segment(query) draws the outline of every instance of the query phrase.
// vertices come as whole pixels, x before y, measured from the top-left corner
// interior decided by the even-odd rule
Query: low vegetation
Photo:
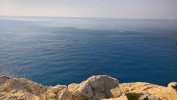
[[[128,99],[129,100],[139,100],[139,99],[142,94],[140,93],[126,93],[126,95]]]

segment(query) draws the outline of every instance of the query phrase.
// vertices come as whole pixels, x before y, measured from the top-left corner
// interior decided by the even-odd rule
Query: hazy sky
[[[0,16],[51,16],[72,17],[102,17],[121,18],[143,18],[164,19],[177,19],[177,0],[0,0]]]

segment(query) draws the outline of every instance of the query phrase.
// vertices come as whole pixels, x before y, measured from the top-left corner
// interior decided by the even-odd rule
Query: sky
[[[138,18],[159,19],[177,19],[177,0],[0,0],[0,16],[53,16],[58,17],[56,16],[63,17],[91,17],[110,18]]]

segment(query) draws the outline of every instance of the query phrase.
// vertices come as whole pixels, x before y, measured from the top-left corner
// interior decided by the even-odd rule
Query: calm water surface
[[[0,17],[0,74],[18,77],[25,77],[45,85],[68,84],[74,82],[80,82],[93,75],[104,74],[110,75],[118,79],[122,82],[144,81],[162,85],[166,85],[172,81],[177,81],[177,44],[176,46],[177,38],[177,20],[154,20],[132,19],[125,19],[81,18],[68,18],[34,17]]]

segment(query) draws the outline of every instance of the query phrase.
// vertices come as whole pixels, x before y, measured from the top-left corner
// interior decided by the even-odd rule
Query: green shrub
[[[54,100],[58,100],[58,96],[56,96],[55,95]]]
[[[139,100],[139,99],[142,94],[140,93],[126,93],[126,95],[128,99],[129,100]]]

